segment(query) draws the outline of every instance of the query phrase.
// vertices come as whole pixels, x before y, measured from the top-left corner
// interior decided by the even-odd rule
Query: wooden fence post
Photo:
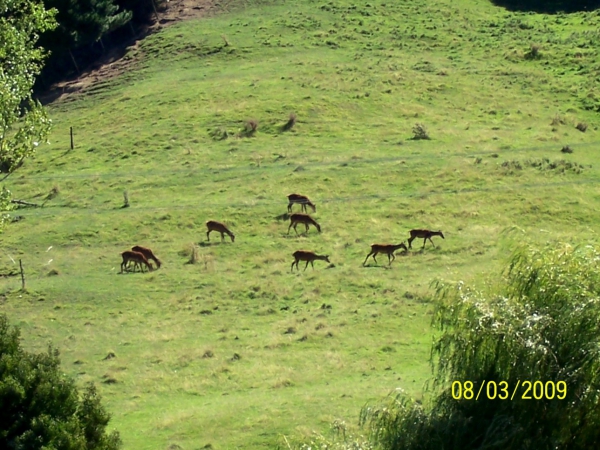
[[[70,49],[69,48],[69,53],[71,57],[73,63],[75,67],[78,74],[80,74],[80,71],[78,66],[72,53]]]
[[[158,13],[155,5],[154,0],[151,0],[151,1],[155,15],[157,23],[160,26]]]
[[[22,290],[25,290],[25,280],[24,271],[21,259],[19,259],[20,271],[22,283]]]
[[[74,148],[73,132],[73,128],[71,125],[70,130],[70,147],[72,151]]]

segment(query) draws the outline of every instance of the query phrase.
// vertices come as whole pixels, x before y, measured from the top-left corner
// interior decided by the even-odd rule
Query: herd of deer
[[[439,236],[445,239],[442,232],[423,229],[412,229],[408,241],[408,248],[403,242],[397,245],[389,244],[372,244],[370,252],[363,263],[365,265],[369,257],[372,257],[377,264],[376,254],[387,254],[389,266],[395,259],[394,251],[401,249],[407,252],[415,238],[424,238],[423,249],[428,239],[435,248],[431,237]],[[297,225],[304,224],[307,232],[312,224],[320,234],[322,228],[314,219],[307,214],[307,205],[316,213],[316,206],[305,196],[297,194],[289,194],[288,212],[292,213],[293,204],[300,204],[303,212],[290,214],[290,222],[287,235],[293,227],[298,236]],[[148,271],[152,271],[153,267],[149,260],[153,260],[159,269],[162,263],[154,254],[151,249],[135,245],[131,250],[121,253],[123,260],[121,264],[121,273],[128,268],[130,262],[134,262],[134,273],[138,265],[143,273],[143,266],[147,267]],[[323,260],[330,263],[329,255],[319,255],[310,251],[299,250],[293,253],[294,261],[291,267],[292,272],[295,264],[297,270],[300,261],[306,261],[305,271],[309,264],[314,268],[314,260]],[[207,238],[210,242],[210,233],[213,231],[220,232],[222,242],[226,233],[232,242],[236,241],[235,236],[223,223],[211,220],[206,222],[207,230]]]

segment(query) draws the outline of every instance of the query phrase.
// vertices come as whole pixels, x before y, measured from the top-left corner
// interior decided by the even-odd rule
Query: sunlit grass
[[[15,197],[41,203],[54,187],[59,193],[42,208],[17,211],[24,219],[9,226],[3,236],[2,274],[14,271],[12,259],[24,261],[28,294],[19,294],[19,277],[2,278],[3,309],[22,330],[27,346],[42,350],[50,340],[61,349],[64,369],[81,383],[96,381],[127,448],[154,449],[176,444],[186,448],[268,448],[328,427],[337,417],[353,424],[365,402],[400,386],[416,397],[429,374],[430,319],[429,286],[434,279],[482,281],[481,274],[498,268],[511,250],[503,239],[502,230],[515,226],[525,230],[527,239],[596,242],[600,193],[597,182],[597,113],[588,109],[594,98],[593,71],[598,15],[591,13],[556,17],[507,13],[485,2],[422,2],[352,6],[341,1],[267,5],[255,4],[231,14],[167,27],[139,45],[136,70],[65,102],[49,106],[55,126],[50,143],[8,183]],[[422,249],[420,239],[388,268],[386,258],[361,267],[372,243],[398,243],[407,239],[410,228],[442,229],[445,236]],[[295,191],[313,199],[323,232],[287,236],[286,196]],[[121,252],[136,244],[152,247],[164,266],[151,274],[120,274]],[[300,248],[330,255],[333,267],[320,266],[291,274],[292,253]],[[236,235],[235,244],[215,236],[206,243],[206,220],[225,221]],[[523,58],[531,42],[541,42],[539,61]],[[424,124],[431,140],[412,140],[415,123]],[[240,137],[249,119],[259,122],[253,137]],[[298,117],[291,131],[281,131],[292,112]],[[69,126],[74,127],[76,148],[69,152]],[[585,133],[574,128],[580,121],[589,124]],[[574,149],[571,155],[559,152],[565,144]],[[560,160],[582,166],[578,173]],[[124,190],[131,206],[122,209]],[[198,259],[188,264],[195,245]],[[222,49],[224,33],[231,45]]]

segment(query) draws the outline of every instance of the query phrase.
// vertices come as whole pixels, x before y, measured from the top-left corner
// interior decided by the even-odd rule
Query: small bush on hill
[[[424,125],[419,123],[417,123],[413,128],[413,140],[428,140],[431,138],[430,137]]]
[[[540,59],[542,56],[540,52],[540,46],[536,44],[531,44],[530,47],[529,51],[524,54],[525,59]]]

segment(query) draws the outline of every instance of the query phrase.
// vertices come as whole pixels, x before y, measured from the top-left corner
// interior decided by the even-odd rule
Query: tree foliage
[[[19,329],[10,327],[6,316],[0,315],[0,448],[6,449],[25,450],[41,449],[48,450],[116,450],[120,448],[121,442],[117,431],[107,435],[106,430],[110,417],[101,404],[101,400],[93,384],[88,384],[81,399],[72,379],[64,375],[61,370],[58,350],[49,347],[47,352],[37,354],[26,352],[21,346]]]
[[[155,7],[157,7],[166,0],[116,0],[116,2],[120,7],[123,10],[131,11],[133,15],[132,20],[136,22],[147,22]],[[153,8],[153,1],[155,3]]]
[[[131,18],[131,11],[119,11],[119,7],[114,0],[43,0],[47,8],[55,8],[58,12],[56,17],[58,24],[57,28],[45,34],[42,40],[42,45],[53,53],[60,54],[89,44],[98,40],[107,33],[127,23]]]
[[[598,9],[600,6],[600,0],[491,0],[495,5],[503,7],[513,11],[532,11],[540,13],[547,13],[552,14],[564,12],[564,13],[568,13],[580,11],[592,11]]]
[[[0,0],[0,173],[10,173],[20,166],[25,159],[33,154],[38,144],[46,139],[51,123],[40,103],[32,99],[32,88],[41,68],[45,55],[44,50],[35,47],[39,34],[54,27],[55,23],[53,19],[54,12],[45,10],[42,5],[31,0]]]
[[[600,447],[600,309],[600,254],[592,248],[548,247],[540,251],[525,247],[515,253],[500,283],[486,293],[475,291],[460,283],[454,286],[439,285],[435,301],[434,324],[443,332],[432,348],[432,359],[435,363],[435,385],[440,392],[425,406],[412,400],[402,393],[392,397],[383,405],[362,409],[361,420],[369,425],[373,439],[386,449],[496,449],[500,450],[557,449],[582,450]],[[485,390],[478,400],[454,399],[451,386],[452,381],[473,381],[475,394],[484,381],[488,384],[507,381],[510,395],[518,383],[539,381],[543,383],[564,381],[568,390],[565,398],[523,400],[524,387],[518,389],[513,399],[489,399]]]

